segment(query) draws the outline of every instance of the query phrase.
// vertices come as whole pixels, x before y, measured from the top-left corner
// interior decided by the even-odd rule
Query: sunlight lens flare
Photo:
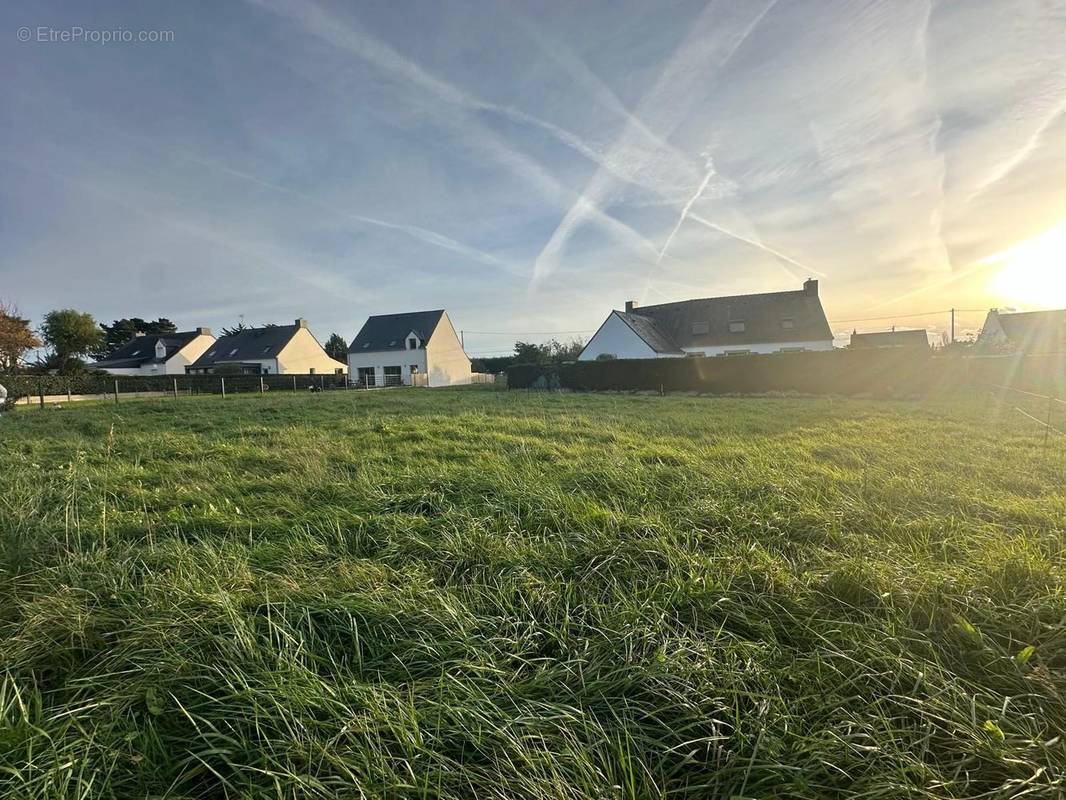
[[[982,259],[980,263],[1001,266],[990,280],[988,288],[991,293],[1011,302],[1043,308],[1066,307],[1066,223],[1015,245],[1005,250]]]

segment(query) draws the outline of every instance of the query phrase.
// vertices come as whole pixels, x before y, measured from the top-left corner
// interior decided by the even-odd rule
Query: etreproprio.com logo
[[[53,43],[125,44],[130,43],[169,43],[174,41],[174,30],[134,30],[122,28],[105,29],[76,26],[62,27],[42,26],[32,27],[24,26],[17,29],[17,39],[22,42]]]

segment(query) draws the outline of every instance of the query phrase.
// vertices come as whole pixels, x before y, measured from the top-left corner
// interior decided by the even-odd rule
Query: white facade
[[[137,367],[126,367],[120,368],[98,367],[103,371],[116,376],[141,376],[180,375],[185,374],[185,367],[200,357],[216,340],[214,336],[209,333],[201,333],[190,340],[179,350],[164,362],[146,362]],[[166,351],[164,346],[157,342],[155,357],[162,358]],[[145,337],[145,348],[152,337]]]
[[[697,348],[684,348],[686,355],[722,356],[750,354],[765,354],[785,352],[816,351],[827,351],[833,349],[833,341],[808,341],[777,343],[763,343]]]
[[[602,355],[620,359],[642,359],[662,357],[668,357],[668,354],[659,354],[638,335],[616,312],[612,312],[605,322],[590,340],[580,354],[578,360],[583,361],[594,361]]]
[[[330,357],[307,327],[300,327],[274,360],[277,366],[277,371],[282,374],[346,374],[348,370],[347,365]]]
[[[395,372],[399,368],[399,384],[438,387],[470,384],[472,380],[471,363],[446,313],[443,313],[428,341],[423,342],[414,330],[404,336],[404,349],[350,351],[348,355],[348,373],[353,383],[378,387],[396,385]],[[425,378],[412,377],[423,374]]]

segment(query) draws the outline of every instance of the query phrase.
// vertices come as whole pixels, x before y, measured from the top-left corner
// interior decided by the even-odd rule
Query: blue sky
[[[979,309],[1002,301],[1036,307],[1042,298],[996,297],[991,256],[1066,222],[1066,3],[1047,0],[651,2],[340,3],[260,0],[244,3],[8,3],[0,13],[0,109],[0,293],[36,320],[50,308],[74,306],[107,321],[122,316],[167,316],[185,327],[308,319],[320,339],[334,330],[351,339],[368,314],[446,307],[458,327],[474,331],[590,331],[628,298],[649,303],[692,297],[797,288],[806,276],[818,277],[831,320],[898,315],[953,306]],[[174,31],[168,43],[39,42],[39,28]],[[504,351],[515,336],[475,334],[467,340],[472,353]],[[28,43],[15,38],[23,25],[33,32]]]

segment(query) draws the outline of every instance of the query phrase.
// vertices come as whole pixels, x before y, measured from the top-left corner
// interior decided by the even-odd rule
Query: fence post
[[[178,397],[178,383],[176,378],[173,379],[173,395],[176,400]]]
[[[38,390],[40,406],[41,409],[44,409],[45,405],[44,396],[43,381],[39,380],[38,383]]]
[[[259,382],[260,394],[264,394],[265,390],[264,381],[264,379],[261,375],[259,378]]]
[[[293,392],[296,393],[297,391],[297,380],[295,375],[292,376]]]
[[[117,379],[115,379],[114,384],[114,400],[116,404],[119,402],[119,383]]]
[[[67,387],[67,394],[68,402],[72,402],[72,394],[70,382],[68,380]]]
[[[224,376],[220,378],[221,386],[221,391],[222,397],[224,400],[226,396],[225,381]]]

